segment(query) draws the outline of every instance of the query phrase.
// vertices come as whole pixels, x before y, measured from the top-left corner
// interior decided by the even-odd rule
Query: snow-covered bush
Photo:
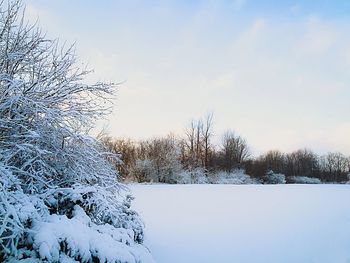
[[[198,168],[191,170],[184,170],[178,174],[177,179],[176,177],[176,182],[180,184],[259,184],[260,182],[256,179],[250,177],[249,175],[245,174],[244,170],[236,170],[230,173],[222,171],[215,173],[206,173],[204,169]]]
[[[241,170],[236,170],[232,172],[226,172],[222,171],[210,176],[210,183],[217,184],[257,184],[260,182],[259,181],[255,179],[250,177],[249,175],[245,174],[245,171],[240,169]]]
[[[152,161],[148,159],[140,160],[142,159],[137,159],[135,162],[134,166],[132,167],[131,172],[136,181],[140,183],[143,182],[148,182],[155,181],[157,178],[157,173],[155,169],[154,165]]]
[[[286,182],[285,175],[283,174],[275,173],[271,170],[268,170],[264,179],[264,182],[268,184],[285,184]]]
[[[303,176],[292,176],[288,178],[289,181],[296,184],[320,184],[322,183],[320,179],[318,178],[314,178]]]
[[[176,182],[179,184],[204,184],[208,183],[208,179],[204,169],[200,168],[194,168],[196,169],[188,170],[184,170],[177,175],[177,177]]]
[[[7,189],[0,194],[0,205],[1,243],[3,250],[2,259],[6,262],[20,261],[27,259],[37,259],[39,263],[44,259],[50,262],[60,262],[65,258],[86,262],[93,260],[100,262],[153,262],[148,250],[140,244],[143,239],[142,223],[136,213],[130,209],[130,197],[125,197],[123,204],[116,197],[110,197],[111,193],[103,188],[77,185],[68,188],[62,188],[36,195],[25,194],[20,190],[15,191]],[[15,183],[9,187],[16,187]]]
[[[9,3],[1,2],[0,11],[0,261],[11,262],[19,261],[28,262],[38,262],[45,260],[52,262],[74,262],[74,260],[86,262],[143,262],[152,261],[148,251],[141,245],[143,240],[143,225],[136,213],[129,208],[131,199],[117,180],[117,174],[110,161],[118,158],[105,151],[99,142],[87,134],[97,119],[108,113],[110,108],[109,100],[114,92],[114,85],[105,83],[85,84],[84,80],[89,71],[78,69],[73,47],[66,49],[60,48],[57,42],[46,39],[37,27],[25,23],[21,16],[22,5],[20,1],[14,1]]]
[[[143,180],[137,180],[140,182],[145,181],[149,181],[165,183],[176,183],[176,179],[177,175],[181,172],[182,168],[180,160],[180,154],[177,147],[177,141],[175,137],[171,135],[163,138],[153,138],[155,139],[141,141],[138,148],[139,156],[138,160],[136,160],[134,169],[133,173],[133,177],[137,178],[140,174]]]
[[[189,171],[184,170],[178,174],[177,183],[180,184],[192,184],[192,180],[191,175]]]

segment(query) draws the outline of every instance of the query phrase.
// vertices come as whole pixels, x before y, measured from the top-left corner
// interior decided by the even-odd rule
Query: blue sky
[[[350,154],[350,9],[350,1],[256,1],[244,0],[222,1],[109,1],[63,0],[58,1],[26,0],[27,16],[33,20],[39,17],[40,24],[50,37],[57,37],[68,42],[76,42],[78,54],[82,62],[87,62],[90,67],[95,69],[95,73],[89,80],[126,81],[119,88],[114,112],[109,119],[98,125],[108,124],[108,131],[115,136],[129,136],[137,138],[165,135],[171,131],[180,135],[191,119],[201,117],[209,111],[214,111],[215,140],[220,142],[220,137],[225,130],[230,129],[245,137],[256,154],[272,149],[291,151],[305,146],[318,152],[337,151]]]

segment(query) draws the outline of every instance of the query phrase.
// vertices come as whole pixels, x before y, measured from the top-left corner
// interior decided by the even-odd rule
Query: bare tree
[[[319,175],[320,166],[319,163],[319,157],[314,153],[310,150],[306,149],[302,149],[297,151],[296,151],[286,155],[286,164],[285,174],[289,176],[301,176],[314,177]]]
[[[345,180],[348,170],[348,159],[342,154],[338,152],[334,152],[336,153],[329,153],[325,156],[323,158],[323,169],[327,177],[329,177],[329,180],[336,181],[340,181]]]
[[[209,168],[210,158],[212,151],[212,146],[211,141],[213,134],[213,114],[209,113],[204,119],[192,120],[189,126],[185,131],[185,137],[183,140],[183,155],[184,165],[190,169],[201,166],[207,169]]]
[[[211,143],[211,139],[213,135],[212,128],[213,130],[213,113],[209,113],[205,118],[205,119],[201,128],[202,128],[202,137],[204,152],[204,157],[203,159],[204,163],[204,167],[207,171],[209,167],[209,162],[210,154],[212,146]]]
[[[185,133],[184,146],[184,151],[185,161],[184,165],[190,169],[203,165],[202,158],[203,145],[202,142],[202,134],[203,124],[202,120],[192,120],[188,128],[186,128]]]
[[[224,161],[224,165],[227,170],[230,171],[234,168],[241,168],[241,164],[248,159],[250,155],[250,151],[247,143],[246,140],[239,136],[236,136],[232,131],[228,131],[223,135],[222,150],[221,150],[223,157]]]
[[[108,136],[101,137],[101,141],[108,151],[112,152],[120,158],[120,160],[111,160],[114,166],[123,180],[130,179],[130,175],[131,169],[135,164],[137,156],[137,147],[135,142],[128,138],[113,139],[112,137]]]
[[[186,128],[185,133],[185,139],[183,139],[183,163],[187,166],[191,166],[196,158],[196,152],[195,148],[196,140],[196,123],[193,121],[192,120],[188,128]]]
[[[282,152],[275,150],[271,150],[273,151],[269,151],[265,154],[260,157],[260,160],[264,162],[267,170],[271,170],[277,173],[284,173],[285,169],[285,162],[286,158],[284,154]]]

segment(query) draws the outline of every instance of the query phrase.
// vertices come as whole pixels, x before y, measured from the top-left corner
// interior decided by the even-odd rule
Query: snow
[[[130,246],[134,241],[133,231],[121,228],[117,229],[112,226],[107,224],[103,225],[96,225],[92,223],[90,219],[80,207],[76,206],[74,212],[74,217],[70,220],[64,215],[49,215],[49,222],[40,223],[37,230],[37,234],[34,237],[34,246],[38,248],[40,258],[55,262],[59,261],[61,248],[59,247],[64,239],[67,247],[67,249],[72,257],[78,255],[83,262],[87,262],[93,256],[103,262],[146,262],[152,262],[152,258],[141,257],[138,252],[145,248],[138,244]],[[143,256],[147,253],[141,252]]]
[[[189,262],[193,263],[198,262],[234,262],[247,263],[254,262],[265,263],[314,262],[350,262],[350,185],[129,185],[135,197],[132,207],[139,212],[146,224],[145,243],[150,249],[156,262]]]
[[[10,177],[6,182],[1,175],[1,162],[0,165],[0,262],[17,262],[38,263],[43,261],[54,262],[85,262],[96,261],[110,263],[118,262],[133,263],[150,263],[154,261],[148,249],[142,245],[143,231],[143,224],[136,213],[129,209],[131,198],[127,196],[126,199],[114,192],[114,198],[110,200],[112,194],[98,187],[76,185],[70,188],[51,189],[40,195],[34,195],[24,194],[20,189],[14,190],[17,185],[10,185],[11,173],[5,174]],[[124,200],[122,204],[117,201],[120,199]]]

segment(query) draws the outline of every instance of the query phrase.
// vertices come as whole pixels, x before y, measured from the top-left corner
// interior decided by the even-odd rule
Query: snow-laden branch
[[[130,209],[131,198],[120,192],[123,188],[116,179],[118,175],[111,163],[119,161],[118,157],[105,150],[97,140],[89,136],[88,132],[97,120],[110,112],[116,84],[110,83],[84,83],[90,70],[78,68],[74,46],[63,47],[56,41],[47,39],[37,26],[24,22],[21,1],[0,2],[0,261],[12,262],[23,259],[44,260],[55,262],[67,259],[93,262],[145,262],[147,258],[151,260],[148,250],[141,245],[143,238],[143,225],[136,212]],[[78,238],[76,230],[84,231],[84,235]]]

